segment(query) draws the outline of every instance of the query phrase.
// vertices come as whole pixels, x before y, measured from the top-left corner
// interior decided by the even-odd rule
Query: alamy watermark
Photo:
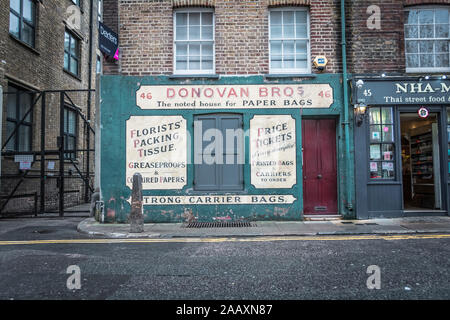
[[[66,273],[70,275],[66,282],[67,289],[72,290],[77,290],[81,289],[81,270],[79,266],[77,265],[71,265],[67,268]]]
[[[66,22],[69,28],[72,29],[80,30],[81,28],[81,12],[79,7],[75,5],[70,5],[66,10]]]
[[[368,29],[372,30],[376,29],[377,30],[381,30],[381,10],[379,6],[375,5],[372,5],[367,8],[366,13],[371,15],[370,16],[366,21],[366,24]]]
[[[369,267],[368,265],[366,272],[369,276],[366,282],[367,288],[371,290],[376,289],[378,290],[381,289],[381,270],[379,266],[375,265],[370,265]]]

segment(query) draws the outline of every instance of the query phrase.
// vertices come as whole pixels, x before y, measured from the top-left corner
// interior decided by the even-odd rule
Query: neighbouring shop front
[[[359,219],[386,217],[441,215],[448,215],[450,166],[449,157],[450,80],[440,78],[418,77],[387,79],[356,77],[353,81],[353,103],[355,107],[355,154],[356,212]]]
[[[193,218],[199,221],[262,220],[301,220],[306,215],[351,215],[353,203],[347,199],[349,187],[353,191],[353,175],[345,161],[354,161],[346,151],[345,143],[353,143],[352,139],[344,136],[341,75],[316,75],[306,79],[268,79],[262,76],[223,77],[211,79],[182,79],[165,76],[147,77],[103,76],[101,84],[101,195],[104,205],[102,222],[126,222],[130,209],[130,199],[133,175],[139,172],[143,178],[143,205],[145,222],[182,222]]]

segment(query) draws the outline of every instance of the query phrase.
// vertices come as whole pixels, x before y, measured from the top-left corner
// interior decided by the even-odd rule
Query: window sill
[[[450,68],[442,68],[440,69],[409,69],[411,70],[406,69],[405,72],[406,74],[411,75],[415,75],[422,76],[426,75],[448,73],[450,72]]]
[[[243,195],[248,195],[248,191],[247,189],[241,190],[234,190],[236,191],[230,190],[196,190],[192,189],[186,194],[190,195],[194,195],[199,196],[197,195],[218,196],[224,196]]]
[[[383,180],[381,179],[377,181],[370,181],[366,184],[371,185],[401,185],[401,182],[393,180]]]
[[[67,70],[64,68],[63,67],[63,71],[67,74],[81,82],[82,80],[80,77]]]
[[[169,79],[187,79],[198,78],[215,79],[219,79],[220,77],[220,75],[216,74],[171,74],[173,75],[169,75]]]
[[[11,34],[9,34],[10,38],[12,39],[26,48],[32,52],[37,55],[40,55],[40,52],[35,49],[35,48],[23,41]]]
[[[268,79],[285,78],[316,78],[317,75],[315,74],[268,74],[264,75],[264,78]]]

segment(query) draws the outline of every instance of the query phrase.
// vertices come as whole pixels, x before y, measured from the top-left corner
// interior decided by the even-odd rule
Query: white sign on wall
[[[235,204],[239,205],[252,204],[291,204],[297,200],[293,195],[213,195],[209,196],[143,196],[143,205],[220,205]]]
[[[311,108],[329,108],[333,102],[333,88],[328,84],[294,84],[292,85],[185,85],[163,86],[148,86],[144,85],[139,88],[136,93],[136,102],[139,107],[143,109],[154,109],[158,110],[177,109],[238,109]]]
[[[256,115],[250,121],[250,153],[251,175],[251,183],[256,188],[290,188],[296,184],[296,121],[289,115]]]
[[[186,120],[181,116],[131,116],[126,125],[126,185],[132,188],[132,178],[135,173],[141,173],[143,180],[143,189],[182,189],[186,183],[187,177],[187,155]]]

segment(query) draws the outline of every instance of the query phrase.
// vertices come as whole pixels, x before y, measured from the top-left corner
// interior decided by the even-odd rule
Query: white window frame
[[[216,67],[215,56],[215,11],[211,8],[202,8],[195,7],[189,8],[177,9],[173,11],[173,74],[178,75],[206,75],[215,74]],[[176,19],[177,13],[199,13],[201,12],[208,12],[212,13],[213,35],[212,39],[213,45],[213,66],[211,70],[177,70],[176,61],[177,56],[176,47],[176,42],[184,42],[188,43],[195,42],[202,42],[202,40],[176,40]]]
[[[423,6],[413,6],[405,8],[404,12],[405,14],[404,32],[405,60],[405,69],[406,73],[433,73],[446,72],[450,72],[450,41],[449,42],[449,67],[446,68],[426,67],[408,68],[406,60],[407,56],[406,47],[406,41],[419,41],[424,39],[418,38],[406,38],[406,27],[407,25],[406,20],[407,16],[406,13],[411,10],[430,10],[443,9],[449,11],[449,26],[450,24],[450,6],[427,5]],[[450,31],[449,29],[449,38],[428,38],[431,40],[450,40]],[[433,50],[433,57],[435,54]],[[433,22],[433,26],[435,25]]]
[[[103,22],[103,0],[97,0],[97,14],[98,22]]]
[[[269,47],[269,74],[311,74],[311,52],[310,29],[310,13],[308,7],[290,7],[285,7],[269,8],[269,15],[268,19],[269,31],[268,29],[269,39],[268,45]],[[271,46],[271,41],[295,41],[297,40],[306,40],[307,44],[307,67],[304,69],[298,69],[272,68],[271,57],[272,59]],[[307,38],[291,38],[271,39],[271,21],[270,17],[271,13],[276,11],[305,11],[307,14]],[[294,60],[295,58],[295,45],[294,47]]]

